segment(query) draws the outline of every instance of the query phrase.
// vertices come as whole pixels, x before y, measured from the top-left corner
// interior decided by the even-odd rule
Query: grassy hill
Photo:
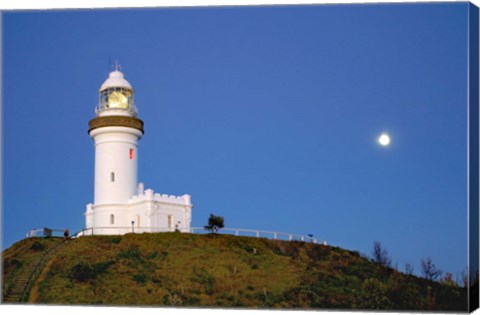
[[[467,310],[467,291],[453,283],[439,283],[400,273],[392,269],[383,267],[354,252],[335,247],[296,241],[284,241],[226,235],[201,235],[177,233],[160,233],[156,234],[129,234],[122,236],[90,236],[69,240],[51,255],[29,294],[28,303],[45,304],[84,304],[182,306],[194,307],[207,306],[252,308],[353,309],[440,310],[463,311]],[[29,263],[53,246],[63,241],[58,238],[28,238],[17,243],[3,252],[4,265],[3,286],[5,294]]]

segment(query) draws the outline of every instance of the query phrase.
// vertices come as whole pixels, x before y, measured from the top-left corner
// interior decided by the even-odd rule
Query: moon
[[[382,133],[378,138],[378,142],[380,145],[385,147],[390,145],[391,140],[390,136],[386,133]]]

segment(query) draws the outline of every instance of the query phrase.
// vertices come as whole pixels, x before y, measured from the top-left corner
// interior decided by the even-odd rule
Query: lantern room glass
[[[130,114],[135,115],[137,114],[136,108],[134,104],[134,98],[132,89],[117,87],[112,87],[100,91],[99,96],[99,104],[97,108],[97,113],[98,111],[109,110],[114,109],[125,110],[129,112]]]

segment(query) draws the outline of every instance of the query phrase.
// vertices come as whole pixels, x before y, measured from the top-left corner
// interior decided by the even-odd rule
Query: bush
[[[15,270],[19,268],[23,265],[23,262],[15,258],[12,259],[4,261],[4,270],[9,270],[7,269],[11,268]]]
[[[222,293],[218,295],[216,303],[219,306],[230,306],[228,307],[237,306],[242,306],[243,304],[239,301],[237,300],[235,296],[228,293]]]
[[[211,275],[203,268],[198,268],[198,269],[194,267],[193,269],[193,273],[190,279],[193,282],[199,283],[199,284],[203,285],[205,293],[208,295],[212,295],[215,291],[215,285],[216,281],[215,277]]]
[[[189,296],[185,304],[188,305],[194,306],[198,306],[200,303],[200,298],[197,296]]]
[[[283,294],[276,294],[272,292],[271,292],[265,288],[263,288],[263,290],[258,292],[255,294],[255,298],[259,301],[261,306],[264,307],[272,307],[282,302],[283,300]]]
[[[94,265],[87,264],[89,263],[80,262],[73,266],[71,270],[69,275],[70,279],[80,282],[87,282],[94,279],[99,275],[107,271],[108,267],[115,262],[112,261],[108,261],[104,262],[98,263]]]
[[[324,258],[328,256],[329,252],[329,250],[327,247],[319,245],[313,245],[315,246],[310,246],[306,248],[306,252],[309,258],[315,260],[319,260]]]
[[[145,284],[147,279],[147,276],[145,274],[141,273],[135,275],[131,278],[139,284]]]
[[[350,254],[355,257],[360,258],[360,253],[357,251],[350,251]]]
[[[150,253],[147,258],[150,259],[154,259],[158,256],[158,252],[156,251],[154,251]]]
[[[278,241],[273,241],[266,243],[267,247],[269,247],[275,254],[284,256],[288,256],[292,258],[298,258],[299,254],[299,243],[294,241],[286,241],[276,240]]]
[[[70,278],[73,280],[80,282],[86,282],[94,278],[94,271],[91,265],[81,262],[73,266],[70,272]]]
[[[104,262],[98,263],[94,265],[93,264],[93,268],[95,275],[98,275],[104,273],[111,265],[115,263],[114,261],[106,261]]]
[[[241,237],[237,237],[235,238],[228,238],[228,247],[234,250],[239,249],[243,250],[248,253],[253,253],[255,248],[252,244],[251,240],[242,238]]]
[[[119,244],[121,242],[122,238],[119,236],[115,236],[111,238],[110,242],[113,244]]]
[[[142,260],[141,254],[139,248],[136,246],[132,246],[125,250],[121,251],[118,256],[120,258],[127,259],[139,262],[140,261]]]
[[[31,245],[30,249],[34,251],[41,251],[45,249],[45,246],[41,243],[37,241],[36,241]]]
[[[362,295],[360,299],[360,307],[368,309],[386,309],[391,308],[391,302],[387,296],[387,287],[383,283],[378,280],[374,278],[367,278],[362,284]]]

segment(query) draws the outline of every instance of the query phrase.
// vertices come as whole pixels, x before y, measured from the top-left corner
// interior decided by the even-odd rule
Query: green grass
[[[373,263],[357,253],[330,246],[294,241],[283,241],[225,235],[212,236],[177,233],[160,233],[156,234],[128,234],[124,236],[89,236],[71,240],[56,253],[51,262],[44,278],[39,285],[39,296],[35,303],[57,304],[157,305],[199,307],[206,306],[254,308],[373,309],[422,310],[447,310],[466,311],[466,289],[453,286],[448,286],[400,273]],[[31,248],[36,241],[35,248],[48,247],[52,239],[27,239],[15,244],[4,252],[4,279],[11,280],[22,265],[40,253]]]

